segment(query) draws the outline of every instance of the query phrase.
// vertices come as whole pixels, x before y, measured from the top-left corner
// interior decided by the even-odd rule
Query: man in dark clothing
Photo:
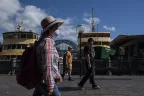
[[[95,70],[95,61],[94,60],[95,52],[92,46],[94,41],[92,38],[89,38],[87,44],[84,48],[85,63],[85,65],[87,72],[86,74],[81,80],[78,84],[78,86],[81,90],[82,89],[87,80],[90,79],[90,83],[92,84],[92,89],[98,89],[101,87],[97,86],[97,85],[94,80]]]

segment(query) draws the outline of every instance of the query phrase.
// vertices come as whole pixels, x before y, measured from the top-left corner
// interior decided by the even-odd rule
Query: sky
[[[143,34],[144,30],[144,0],[0,0],[0,42],[2,42],[2,33],[6,31],[12,31],[16,30],[18,23],[19,25],[22,20],[23,22],[23,29],[28,30],[35,30],[39,35],[42,29],[40,25],[40,23],[43,18],[47,16],[53,16],[58,20],[63,20],[64,24],[59,28],[60,33],[57,39],[66,39],[71,40],[76,43],[77,39],[76,26],[79,24],[83,24],[85,27],[85,32],[90,32],[91,30],[91,18],[92,14],[91,13],[93,7],[94,9],[94,19],[96,23],[97,25],[98,23],[98,32],[110,32],[111,34],[111,40],[122,34],[128,35]]]

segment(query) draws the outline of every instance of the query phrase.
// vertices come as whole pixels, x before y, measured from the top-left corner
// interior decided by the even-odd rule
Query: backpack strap
[[[46,38],[45,36],[41,36],[39,40],[37,41],[35,41],[34,47],[36,48],[39,44],[40,42]],[[43,70],[41,68],[40,64],[37,63],[38,68],[41,75],[43,75]],[[52,38],[50,37],[48,36],[48,38]],[[36,51],[36,50],[35,49],[35,51]],[[37,53],[36,52],[36,54],[37,54]],[[37,57],[38,57],[38,56],[37,55]]]

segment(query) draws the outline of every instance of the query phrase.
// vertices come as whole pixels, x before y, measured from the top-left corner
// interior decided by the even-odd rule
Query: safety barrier
[[[95,68],[95,74],[98,75],[107,75],[105,74],[110,75],[143,75],[144,73],[144,59],[131,59],[127,60],[129,59],[114,60],[105,59],[101,60],[95,60],[96,67]],[[9,74],[11,75],[17,73],[19,70],[20,62],[21,61],[16,59],[14,58],[10,60],[0,60],[0,74]],[[74,59],[73,62],[73,67],[72,74],[75,75],[84,75],[86,71],[85,68],[84,60]],[[63,70],[65,68],[63,68],[64,66],[62,62],[60,63],[59,64],[60,73],[63,74]]]

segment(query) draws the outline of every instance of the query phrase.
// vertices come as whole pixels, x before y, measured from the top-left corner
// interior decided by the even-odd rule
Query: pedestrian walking
[[[72,68],[72,54],[71,50],[72,52],[72,47],[70,46],[68,46],[68,49],[64,55],[65,55],[63,59],[64,59],[64,63],[63,61],[64,65],[64,72],[62,76],[63,80],[65,75],[66,74],[68,73],[69,79],[68,77],[68,81],[75,81],[71,78]]]
[[[100,89],[100,87],[96,84],[94,80],[95,70],[95,63],[94,59],[95,53],[94,48],[92,47],[94,40],[91,38],[89,38],[87,44],[84,48],[84,52],[85,62],[86,71],[87,71],[85,75],[78,84],[78,86],[81,90],[82,89],[87,80],[90,79],[90,83],[92,84],[92,89]]]
[[[42,39],[37,47],[36,51],[37,53],[37,59],[40,68],[43,73],[43,74],[40,86],[37,86],[35,89],[33,96],[61,96],[61,95],[56,84],[58,82],[62,82],[62,79],[58,69],[58,65],[59,55],[56,49],[55,43],[53,39],[53,37],[59,36],[58,35],[58,31],[55,30],[59,29],[57,28],[63,24],[63,21],[57,21],[54,17],[50,16],[48,16],[41,21],[41,25],[43,29],[40,39]]]

